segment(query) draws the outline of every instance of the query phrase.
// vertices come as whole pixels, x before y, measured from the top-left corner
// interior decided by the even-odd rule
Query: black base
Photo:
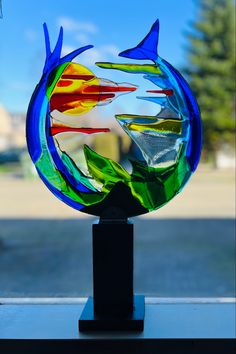
[[[93,298],[89,297],[79,320],[79,331],[83,332],[88,331],[137,331],[141,332],[144,328],[144,319],[145,309],[144,296],[140,295],[134,295],[134,301],[133,312],[129,315],[125,317],[117,315],[118,316],[99,316],[94,313],[94,309]]]

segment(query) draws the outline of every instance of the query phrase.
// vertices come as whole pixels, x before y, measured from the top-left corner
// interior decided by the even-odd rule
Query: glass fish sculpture
[[[61,58],[63,31],[61,27],[55,49],[51,50],[47,26],[44,23],[44,29],[46,48],[46,58],[43,74],[33,94],[28,108],[26,133],[29,153],[40,177],[53,194],[70,206],[82,212],[98,216],[123,217],[137,216],[157,209],[163,206],[181,191],[198,165],[201,151],[201,122],[199,109],[195,98],[186,81],[174,67],[158,55],[159,21],[157,20],[145,38],[135,47],[121,52],[120,57],[130,59],[123,63],[96,62],[97,66],[104,69],[123,71],[127,76],[127,80],[131,80],[134,75],[141,75],[150,86],[145,95],[135,97],[143,101],[144,108],[148,101],[156,104],[157,115],[116,114],[111,119],[115,121],[118,128],[131,139],[132,144],[139,153],[130,157],[130,171],[120,163],[102,155],[95,151],[92,143],[94,134],[112,134],[112,128],[99,124],[99,118],[95,127],[91,127],[89,123],[89,113],[97,107],[109,104],[117,97],[122,100],[122,94],[131,94],[138,90],[137,86],[125,83],[120,84],[97,76],[85,66],[71,61],[77,56],[90,49],[91,45],[80,48]],[[59,136],[71,134],[78,136],[77,147],[79,153],[76,160],[66,151],[60,147]],[[70,117],[74,117],[74,124],[65,124]]]

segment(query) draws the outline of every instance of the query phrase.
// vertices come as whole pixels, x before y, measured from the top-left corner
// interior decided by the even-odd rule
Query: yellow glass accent
[[[117,118],[117,119],[122,121],[123,120],[129,120],[127,119],[133,120],[137,119],[148,120],[146,121],[152,120],[156,122],[157,118],[156,116],[137,115],[133,114],[118,114],[114,116]]]
[[[153,131],[163,133],[172,133],[180,135],[182,132],[182,125],[180,120],[165,119],[154,123],[145,124],[131,123],[126,123],[125,126],[131,131],[136,131],[141,133],[147,131]]]
[[[109,69],[114,69],[124,71],[130,73],[139,73],[148,74],[146,73],[153,74],[162,74],[162,72],[158,66],[149,64],[121,64],[102,62],[96,62],[95,64],[100,67],[102,68]]]

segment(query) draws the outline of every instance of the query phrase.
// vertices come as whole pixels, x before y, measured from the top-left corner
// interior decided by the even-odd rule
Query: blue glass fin
[[[124,51],[120,53],[119,52],[119,56],[135,59],[143,60],[147,59],[151,60],[156,61],[158,57],[157,50],[159,35],[159,20],[157,20],[153,25],[150,31],[144,39],[135,47]]]
[[[51,71],[58,65],[63,63],[72,61],[76,56],[89,49],[93,47],[92,45],[88,45],[75,50],[62,58],[61,59],[61,55],[63,40],[63,29],[61,26],[58,39],[55,47],[53,51],[51,51],[50,41],[49,36],[48,29],[46,23],[43,24],[45,40],[46,54],[46,59],[44,69],[44,73]]]

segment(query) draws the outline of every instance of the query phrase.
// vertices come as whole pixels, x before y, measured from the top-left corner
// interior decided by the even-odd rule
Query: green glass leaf
[[[103,200],[106,196],[106,191],[90,193],[80,192],[77,191],[72,188],[69,183],[66,183],[63,175],[60,171],[55,168],[52,160],[50,155],[49,155],[47,150],[43,150],[42,154],[38,160],[35,165],[40,172],[53,187],[62,192],[68,197],[73,200],[86,206],[93,204],[98,203]],[[64,155],[63,157],[67,164],[70,169],[71,160],[70,162]],[[77,177],[82,177],[77,175]]]
[[[89,172],[94,179],[104,185],[103,190],[109,192],[116,182],[121,182],[127,183],[130,179],[128,172],[118,163],[110,159],[104,157],[98,154],[91,149],[86,145],[84,145],[84,152]]]
[[[88,176],[85,175],[79,170],[74,161],[70,158],[68,154],[63,151],[61,154],[61,158],[63,162],[72,176],[79,182],[80,182],[84,185],[89,189],[95,192],[97,192],[97,191],[94,187],[89,181]]]

